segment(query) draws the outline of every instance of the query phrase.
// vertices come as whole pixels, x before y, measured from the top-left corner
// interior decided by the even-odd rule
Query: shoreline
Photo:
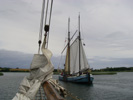
[[[90,72],[90,74],[95,75],[114,75],[120,72],[133,72],[133,71],[117,71],[111,72],[107,71],[109,72],[101,71],[103,72]],[[6,71],[6,73],[12,72],[13,73],[30,73],[30,71]],[[53,75],[60,75],[60,73],[58,72],[53,72]],[[3,76],[4,75],[4,71],[2,72],[0,72],[0,76]]]
[[[117,72],[91,72],[92,75],[113,75],[117,74]]]

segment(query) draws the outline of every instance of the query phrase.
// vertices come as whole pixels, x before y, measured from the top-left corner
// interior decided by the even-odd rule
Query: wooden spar
[[[66,100],[58,94],[54,88],[50,83],[46,81],[45,83],[44,81],[43,87],[45,94],[47,98],[47,100]]]
[[[80,56],[80,44],[81,40],[80,31],[80,14],[79,17],[79,76],[80,74],[81,67]]]
[[[63,50],[62,49],[61,55],[67,47],[68,46],[68,42],[67,44]],[[71,41],[77,32],[77,29],[71,38],[70,41]]]
[[[68,74],[70,74],[70,17],[68,20]]]

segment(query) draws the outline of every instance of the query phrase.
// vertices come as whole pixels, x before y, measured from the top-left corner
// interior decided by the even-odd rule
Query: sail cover
[[[70,73],[73,74],[79,72],[79,39],[77,38],[72,44],[70,48]],[[80,43],[80,58],[81,70],[80,71],[87,69],[90,67],[87,60],[85,53],[83,48],[82,41]]]

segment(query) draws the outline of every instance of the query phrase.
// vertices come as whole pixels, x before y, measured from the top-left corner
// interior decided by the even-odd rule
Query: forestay
[[[72,44],[70,48],[70,73],[73,74],[79,72],[79,38],[77,38]],[[80,71],[90,68],[90,67],[87,60],[84,49],[83,48],[82,41],[80,41],[80,58],[81,70]]]

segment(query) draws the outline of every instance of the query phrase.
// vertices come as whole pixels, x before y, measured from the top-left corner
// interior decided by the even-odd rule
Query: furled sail
[[[38,93],[38,90],[42,83],[52,78],[52,75],[54,68],[50,60],[52,56],[52,55],[51,51],[46,48],[45,49],[45,44],[43,41],[42,49],[42,53],[44,54],[35,54],[32,61],[30,68],[31,72],[30,70],[30,75],[24,78],[22,82],[20,84],[19,90],[15,97],[11,100],[30,100],[34,99],[34,96],[35,98],[37,91]]]
[[[73,74],[79,72],[79,39],[78,38],[76,39],[75,40],[72,44],[70,48],[70,73]],[[82,42],[80,42],[80,58],[81,70],[80,71],[90,68],[90,67],[87,60],[84,49],[83,48]]]

